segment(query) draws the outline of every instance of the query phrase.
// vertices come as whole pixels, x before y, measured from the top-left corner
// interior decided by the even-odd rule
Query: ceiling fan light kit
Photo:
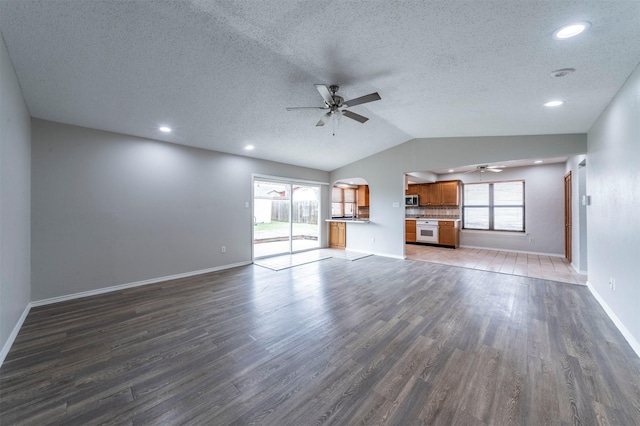
[[[377,92],[360,97],[345,101],[343,97],[338,95],[339,85],[331,85],[328,87],[323,84],[314,84],[324,101],[324,106],[320,107],[286,107],[287,111],[311,109],[329,110],[320,119],[316,125],[316,127],[324,126],[332,116],[339,120],[343,116],[359,122],[364,123],[370,119],[346,109],[350,107],[370,102],[376,101],[382,99]],[[334,129],[334,137],[335,135],[335,127]]]
[[[463,173],[469,173],[478,172],[482,173],[487,172],[487,171],[496,173],[504,171],[500,168],[497,167],[499,166],[477,165],[475,170],[470,170],[466,172]]]

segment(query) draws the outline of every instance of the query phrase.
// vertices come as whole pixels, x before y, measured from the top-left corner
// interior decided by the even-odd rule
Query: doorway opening
[[[254,178],[253,187],[253,258],[259,258],[320,248],[320,224],[319,220],[321,187],[316,185],[284,180],[274,180],[262,178]]]

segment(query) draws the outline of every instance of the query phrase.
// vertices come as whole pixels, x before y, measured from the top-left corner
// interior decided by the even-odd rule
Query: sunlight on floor
[[[284,269],[330,258],[338,258],[352,261],[370,256],[370,254],[338,249],[319,249],[304,252],[260,259],[255,259],[254,264],[265,267],[276,271]]]

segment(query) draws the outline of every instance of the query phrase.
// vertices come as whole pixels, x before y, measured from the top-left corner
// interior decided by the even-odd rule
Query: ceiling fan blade
[[[335,102],[329,90],[326,85],[320,84],[315,84],[315,86],[318,91],[323,98],[327,105],[331,106],[335,104]]]
[[[314,109],[328,109],[328,107],[324,106],[322,107],[286,107],[286,110],[289,111],[297,110]]]
[[[347,101],[343,102],[343,106],[347,107],[351,107],[357,105],[366,103],[379,100],[381,99],[380,95],[376,92],[357,98]]]
[[[369,120],[368,118],[358,114],[352,112],[347,110],[342,110],[342,115],[357,121],[361,123],[364,123]]]
[[[487,168],[484,170],[492,172],[500,172],[504,171],[501,169],[491,168]]]
[[[327,112],[329,113],[324,114],[316,125],[316,127],[324,126],[331,116],[331,112]]]

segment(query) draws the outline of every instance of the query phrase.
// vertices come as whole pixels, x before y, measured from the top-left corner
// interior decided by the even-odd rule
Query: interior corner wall
[[[328,183],[328,172],[188,147],[125,135],[40,120],[32,118],[32,300],[37,301],[105,288],[244,263],[251,262],[253,213],[244,203],[252,204],[252,174],[257,174]],[[324,219],[328,216],[329,185],[322,186],[321,238],[327,234]],[[220,252],[224,244],[226,253]]]
[[[603,113],[588,132],[587,191],[592,198],[587,210],[588,241],[587,246],[589,284],[634,339],[636,344],[635,350],[640,354],[640,241],[640,227],[637,222],[640,209],[640,66],[631,75]],[[609,287],[610,278],[615,279],[615,290]]]
[[[0,34],[0,259],[0,348],[7,348],[13,339],[12,333],[16,330],[30,302],[30,151],[31,147],[30,116],[4,42]],[[1,364],[7,351],[2,349]]]

